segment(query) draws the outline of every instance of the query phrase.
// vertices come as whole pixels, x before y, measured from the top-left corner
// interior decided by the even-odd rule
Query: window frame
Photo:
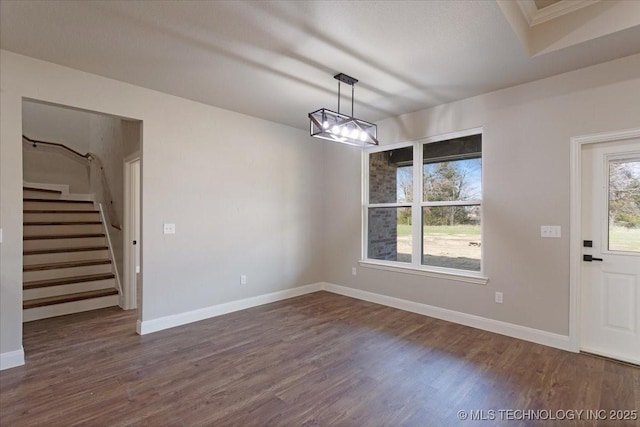
[[[415,140],[380,146],[365,148],[362,155],[362,248],[360,266],[410,274],[414,274],[478,284],[487,284],[488,278],[484,276],[485,256],[484,245],[481,246],[480,272],[475,271],[442,267],[432,266],[422,264],[423,239],[422,212],[424,207],[443,206],[479,206],[482,218],[483,207],[482,196],[480,200],[458,201],[445,201],[429,202],[423,200],[423,164],[415,160],[423,158],[423,149],[426,144],[473,135],[483,135],[483,128],[479,127],[460,131],[432,136]],[[398,149],[408,147],[413,147],[413,202],[379,203],[369,203],[369,158],[371,154]],[[406,207],[411,208],[412,228],[412,246],[411,263],[396,261],[390,261],[368,258],[368,222],[369,208],[401,208]],[[484,181],[485,167],[481,168],[482,193],[484,193]],[[484,217],[481,223],[481,241],[484,241]]]

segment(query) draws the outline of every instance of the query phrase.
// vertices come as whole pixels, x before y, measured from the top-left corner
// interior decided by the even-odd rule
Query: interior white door
[[[140,274],[140,249],[141,245],[140,224],[140,161],[139,159],[131,164],[132,172],[132,187],[133,221],[133,231],[134,239],[136,242],[134,251],[135,257],[135,272]]]
[[[581,275],[581,350],[633,363],[640,364],[640,139],[584,145],[582,151],[582,170],[581,213],[583,256]]]
[[[124,167],[124,239],[125,243],[124,248],[124,282],[123,286],[124,294],[123,308],[128,309],[135,309],[140,305],[141,287],[140,259],[141,257],[141,204],[140,200],[141,184],[141,180],[140,157],[125,158]]]

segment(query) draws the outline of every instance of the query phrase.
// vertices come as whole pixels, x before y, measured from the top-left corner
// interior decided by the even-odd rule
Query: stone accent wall
[[[368,213],[368,257],[373,259],[397,261],[397,208],[371,208]],[[397,166],[389,161],[389,152],[371,153],[369,160],[369,203],[393,203],[397,201]]]

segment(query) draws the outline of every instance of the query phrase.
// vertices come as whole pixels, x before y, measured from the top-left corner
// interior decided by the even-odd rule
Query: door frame
[[[570,167],[570,296],[569,319],[569,337],[571,349],[576,352],[580,352],[581,323],[582,261],[582,247],[581,243],[582,233],[582,214],[581,210],[582,196],[582,150],[585,145],[640,138],[640,128],[631,129],[579,136],[571,138]]]
[[[134,227],[134,206],[132,202],[132,193],[131,189],[132,183],[132,166],[134,162],[141,161],[141,155],[139,151],[126,157],[123,162],[124,168],[124,218],[123,241],[123,303],[122,308],[128,310],[137,308],[137,285],[135,263],[135,252],[129,244],[133,239],[132,231]],[[140,189],[142,176],[140,167]],[[142,258],[142,249],[140,246],[140,258]],[[138,211],[138,216],[142,213]],[[141,199],[139,205],[141,208]],[[137,196],[141,197],[141,193]]]

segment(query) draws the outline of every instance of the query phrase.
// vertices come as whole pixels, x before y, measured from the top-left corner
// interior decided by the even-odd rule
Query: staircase
[[[119,295],[114,267],[101,214],[94,202],[87,200],[78,200],[58,190],[30,187],[23,187],[23,207],[24,211],[23,238],[23,322],[118,305]]]

